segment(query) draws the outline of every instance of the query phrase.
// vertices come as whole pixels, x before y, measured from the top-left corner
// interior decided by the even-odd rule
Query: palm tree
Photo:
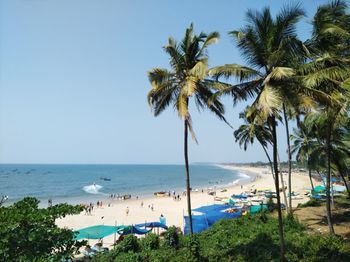
[[[237,77],[240,83],[231,87],[225,88],[215,95],[231,94],[234,98],[234,102],[251,98],[255,99],[252,105],[260,114],[263,119],[269,119],[272,133],[273,158],[277,198],[281,260],[284,260],[285,247],[284,242],[282,217],[279,188],[277,152],[277,137],[276,130],[277,122],[276,117],[280,116],[287,90],[297,97],[297,91],[294,84],[292,85],[295,72],[293,68],[289,67],[291,61],[295,61],[296,54],[301,53],[303,46],[297,38],[295,25],[304,14],[299,5],[284,7],[274,20],[268,8],[263,9],[262,12],[249,10],[246,16],[249,23],[240,30],[228,33],[234,37],[241,52],[250,67],[236,64],[229,64],[217,67],[210,71],[211,75],[217,79],[221,77]],[[292,92],[292,86],[296,92]]]
[[[269,128],[267,123],[261,125],[254,120],[255,116],[251,115],[249,111],[249,107],[247,107],[245,111],[240,114],[240,118],[244,120],[245,124],[242,125],[236,130],[234,132],[235,141],[238,142],[241,147],[246,151],[249,144],[253,144],[255,138],[257,139],[263,150],[268,160],[271,169],[271,173],[274,178],[273,164],[270,156],[268,152],[268,145],[272,145],[272,136]]]
[[[291,149],[291,153],[296,155],[296,160],[302,162],[306,162],[308,168],[309,174],[310,183],[313,191],[314,187],[312,177],[312,170],[315,166],[317,151],[319,145],[315,137],[313,132],[312,127],[307,125],[305,121],[299,124],[299,129],[294,128],[294,134],[291,135],[291,139],[294,143]]]
[[[327,160],[326,171],[327,176],[326,191],[327,199],[326,203],[327,211],[327,220],[330,234],[334,234],[334,230],[332,222],[330,192],[330,187],[332,152],[332,133],[335,123],[334,118],[339,116],[339,110],[336,114],[333,108],[339,108],[349,97],[349,85],[350,71],[348,55],[349,55],[349,34],[341,34],[338,32],[349,32],[350,26],[350,15],[346,13],[347,7],[346,3],[342,1],[334,1],[329,4],[320,6],[315,15],[313,21],[313,31],[312,38],[305,43],[310,51],[312,60],[301,68],[301,73],[304,77],[303,82],[306,87],[318,90],[320,95],[318,101],[324,113],[319,119],[319,124],[322,128],[322,134],[325,138],[325,148]]]
[[[259,143],[262,147],[265,154],[269,162],[273,179],[275,179],[273,168],[273,164],[270,156],[268,152],[268,145],[272,145],[272,137],[271,130],[268,124],[268,121],[262,124],[261,125],[261,120],[258,114],[258,112],[254,112],[252,108],[247,107],[245,111],[240,114],[240,118],[244,119],[245,124],[241,125],[234,133],[235,138],[241,147],[242,146],[245,151],[247,150],[248,144],[253,144],[255,138]],[[284,185],[283,181],[283,177],[281,172],[279,172],[281,177],[282,187],[282,191],[284,195],[286,210],[288,213],[288,203]]]
[[[189,110],[189,104],[192,98],[196,104],[198,109],[208,108],[212,112],[227,123],[224,117],[224,108],[221,102],[217,99],[212,99],[209,105],[209,100],[213,95],[213,93],[226,85],[212,80],[206,79],[208,71],[208,64],[207,47],[218,41],[219,35],[216,31],[209,34],[201,33],[198,35],[193,34],[193,24],[187,29],[183,40],[179,43],[170,37],[167,45],[162,49],[170,56],[170,62],[171,70],[160,68],[154,68],[148,74],[152,87],[148,94],[148,102],[156,117],[159,115],[171,104],[178,113],[179,117],[184,121],[184,152],[186,180],[187,202],[190,231],[191,237],[193,233],[190,192],[191,190],[188,157],[188,132],[192,133],[192,138],[197,142],[193,129],[191,117]]]

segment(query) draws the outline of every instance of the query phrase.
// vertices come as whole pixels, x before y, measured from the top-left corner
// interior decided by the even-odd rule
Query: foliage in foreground
[[[174,239],[174,230],[170,228],[171,236],[168,234],[165,240],[160,240],[154,235],[150,235],[143,239],[138,240],[133,236],[128,236],[121,242],[121,246],[112,251],[108,254],[94,258],[94,261],[180,261],[279,261],[279,241],[277,228],[278,224],[277,219],[264,215],[259,215],[251,218],[243,217],[238,219],[228,220],[223,220],[217,223],[210,229],[194,236],[192,240],[186,236],[180,236],[176,245],[169,245],[169,239]],[[324,236],[314,233],[308,232],[305,227],[296,220],[285,218],[284,222],[286,246],[286,257],[288,261],[340,261],[350,261],[350,250],[341,238],[333,236]],[[127,243],[129,248],[125,249]]]
[[[317,207],[322,205],[322,201],[317,199],[310,199],[310,200],[302,204],[298,204],[298,207]]]
[[[47,208],[40,209],[38,206],[40,200],[28,197],[8,207],[0,207],[0,261],[58,261],[63,258],[70,257],[86,242],[73,240],[75,234],[71,230],[64,228],[59,228],[55,223],[56,219],[72,214],[77,214],[81,212],[80,206],[73,206],[66,204],[60,204]]]

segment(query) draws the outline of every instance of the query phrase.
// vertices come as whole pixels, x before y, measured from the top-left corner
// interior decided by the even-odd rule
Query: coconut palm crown
[[[281,254],[281,260],[284,260],[284,243],[282,219],[282,215],[280,207],[277,152],[276,117],[280,116],[282,109],[285,113],[285,105],[296,105],[301,104],[302,100],[311,101],[307,99],[308,90],[303,90],[301,85],[299,85],[295,75],[296,71],[294,67],[304,60],[304,46],[302,42],[298,40],[296,30],[296,24],[304,14],[304,12],[299,5],[284,7],[278,15],[273,19],[269,8],[264,8],[261,12],[249,10],[246,15],[247,23],[243,28],[229,33],[236,41],[238,47],[248,66],[233,64],[228,64],[211,69],[210,73],[216,81],[219,77],[229,78],[234,77],[240,82],[217,92],[215,96],[219,96],[225,94],[231,94],[235,103],[240,100],[254,99],[251,107],[255,109],[263,121],[271,120],[271,125],[275,182],[277,194],[277,202],[279,217],[279,227]]]
[[[171,70],[160,68],[154,68],[147,74],[152,87],[148,94],[148,102],[156,117],[170,105],[177,111],[179,116],[184,122],[184,150],[186,174],[186,180],[187,202],[190,232],[191,237],[193,232],[192,221],[190,193],[190,182],[188,158],[188,130],[192,134],[192,138],[197,142],[195,134],[193,130],[191,116],[189,110],[189,104],[192,97],[199,110],[207,108],[221,119],[227,123],[224,117],[224,105],[217,99],[210,99],[214,93],[223,88],[224,84],[208,79],[208,61],[207,48],[212,44],[217,42],[219,35],[216,31],[209,34],[201,33],[198,35],[193,34],[193,24],[187,29],[183,40],[178,44],[173,38],[169,38],[168,43],[163,49],[169,55],[169,59]]]

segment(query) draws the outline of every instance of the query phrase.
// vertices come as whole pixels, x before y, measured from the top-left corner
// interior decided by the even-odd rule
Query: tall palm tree
[[[248,24],[240,30],[228,33],[235,38],[237,44],[249,67],[236,64],[229,64],[212,69],[210,73],[217,79],[221,77],[237,77],[240,83],[231,87],[225,88],[216,95],[229,94],[233,95],[234,101],[245,100],[250,97],[255,99],[252,106],[259,111],[262,118],[270,120],[271,125],[273,152],[273,158],[277,198],[281,261],[285,260],[284,256],[285,250],[281,207],[279,189],[277,150],[277,135],[276,130],[277,122],[276,117],[280,115],[287,90],[297,97],[297,91],[294,85],[291,85],[295,70],[289,66],[296,55],[302,52],[303,47],[297,37],[295,25],[304,14],[299,5],[284,7],[274,20],[269,9],[265,7],[261,12],[249,10],[246,15]],[[291,87],[294,87],[295,92],[291,92]]]
[[[183,40],[179,43],[170,37],[167,44],[163,49],[169,55],[171,70],[160,68],[154,68],[147,74],[152,87],[148,94],[148,102],[156,117],[169,106],[173,106],[184,123],[184,149],[187,201],[190,231],[191,237],[193,233],[190,192],[191,190],[188,157],[188,132],[192,133],[192,138],[197,142],[193,129],[191,117],[189,110],[189,103],[193,99],[198,109],[207,108],[221,119],[227,123],[224,117],[224,108],[221,102],[217,99],[211,99],[209,104],[209,100],[213,95],[213,93],[225,85],[212,80],[206,79],[208,71],[208,63],[207,48],[212,44],[217,42],[219,35],[216,31],[209,34],[201,33],[197,35],[193,33],[193,24],[187,29]]]
[[[316,161],[317,151],[319,144],[316,139],[311,126],[308,126],[306,122],[301,122],[303,123],[299,123],[299,129],[294,128],[294,132],[291,136],[291,139],[294,143],[291,149],[291,153],[296,155],[296,160],[302,162],[306,162],[308,168],[309,174],[310,183],[313,191],[314,187],[312,177],[312,170],[314,167]]]
[[[347,4],[343,1],[333,1],[329,4],[320,6],[317,11],[313,19],[313,31],[312,38],[305,43],[310,51],[312,60],[301,68],[301,74],[304,75],[304,85],[310,88],[319,90],[320,94],[318,100],[324,113],[319,119],[319,125],[322,126],[325,137],[325,148],[327,160],[326,175],[326,191],[327,199],[326,203],[327,213],[327,220],[330,234],[334,234],[334,230],[332,220],[331,208],[330,191],[332,141],[332,132],[334,129],[334,118],[340,115],[333,110],[334,107],[338,108],[349,99],[349,80],[350,76],[349,49],[349,36],[345,34],[339,34],[339,31],[346,32],[350,32],[350,16],[347,12]]]
[[[262,147],[265,154],[268,160],[270,166],[273,179],[275,179],[274,174],[273,167],[273,163],[270,156],[268,152],[268,145],[272,145],[272,138],[271,129],[268,124],[268,121],[262,124],[261,125],[261,120],[257,112],[253,111],[253,108],[247,107],[245,111],[240,114],[240,118],[244,119],[245,124],[241,125],[235,132],[234,130],[235,141],[239,143],[240,147],[241,145],[246,152],[248,144],[253,144],[254,140],[256,139]],[[286,210],[288,213],[288,203],[284,185],[283,181],[283,177],[281,171],[280,174],[282,185],[282,191],[284,195]]]

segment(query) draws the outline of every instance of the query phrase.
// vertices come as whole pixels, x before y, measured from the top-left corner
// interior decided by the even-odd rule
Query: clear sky
[[[170,35],[180,40],[189,24],[193,21],[196,33],[217,31],[222,35],[219,43],[209,48],[210,67],[228,63],[244,63],[227,32],[241,27],[245,23],[244,16],[248,8],[259,9],[269,5],[274,15],[284,4],[297,1],[270,0],[222,0],[218,1],[188,0],[167,1],[162,0],[0,0],[0,163],[183,163],[183,124],[171,107],[156,119],[151,113],[146,100],[146,95],[150,88],[146,72],[154,67],[168,67],[168,58],[162,49]],[[258,144],[244,152],[234,141],[232,129],[205,111],[199,114],[193,111],[192,116],[199,144],[190,143],[189,155],[191,162],[246,162],[260,160],[265,161],[265,157]],[[309,0],[302,4],[308,15],[298,27],[302,39],[306,39],[310,32],[310,21],[318,5],[327,1]],[[225,98],[226,116],[235,129],[241,124],[238,115],[245,105],[233,107],[230,98]],[[284,129],[279,129],[281,159],[286,159],[286,143]]]

